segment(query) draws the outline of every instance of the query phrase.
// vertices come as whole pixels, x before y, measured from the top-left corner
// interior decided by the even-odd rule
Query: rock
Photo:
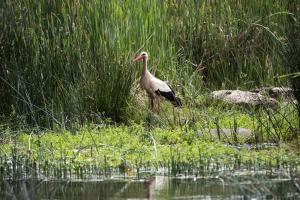
[[[237,128],[236,130],[232,129],[220,128],[219,130],[217,129],[204,129],[203,131],[199,130],[197,134],[199,135],[197,136],[203,136],[204,133],[208,133],[212,135],[213,136],[218,136],[218,130],[222,138],[225,134],[225,136],[230,137],[234,135],[232,134],[235,134],[244,138],[248,138],[251,137],[252,133],[252,130],[245,128]]]
[[[265,94],[269,96],[270,97],[277,99],[281,98],[286,101],[293,100],[293,89],[292,89],[288,87],[263,87],[258,89],[252,90],[254,92],[259,93],[263,95]]]
[[[257,106],[261,105],[270,106],[276,106],[278,102],[273,98],[267,97],[262,96],[260,93],[246,91],[236,90],[218,90],[220,91],[216,91],[212,92],[212,94],[213,98],[222,100],[229,103],[235,104],[248,105]]]

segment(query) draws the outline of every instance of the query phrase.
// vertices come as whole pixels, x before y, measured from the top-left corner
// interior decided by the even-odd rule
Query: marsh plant
[[[1,113],[8,114],[15,112],[19,115],[24,116],[27,123],[53,128],[54,126],[65,127],[71,122],[82,122],[86,120],[94,120],[99,115],[111,118],[115,121],[130,121],[129,106],[135,107],[135,99],[131,92],[140,70],[129,62],[139,49],[147,50],[151,56],[150,63],[156,69],[156,76],[165,80],[169,80],[185,99],[191,95],[196,96],[203,92],[203,88],[251,88],[267,84],[287,83],[282,79],[276,78],[283,73],[279,51],[286,38],[285,29],[287,17],[294,14],[288,11],[288,1],[189,1],[126,1],[114,0],[105,2],[99,1],[68,1],[2,0],[0,4],[0,63],[0,83]]]

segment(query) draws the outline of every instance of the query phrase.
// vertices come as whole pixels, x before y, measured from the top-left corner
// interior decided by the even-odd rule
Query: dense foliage
[[[102,114],[117,120],[124,120],[131,101],[131,89],[140,71],[136,66],[131,65],[130,60],[139,49],[147,50],[150,54],[150,66],[154,66],[157,76],[170,81],[175,88],[185,97],[191,94],[198,95],[204,87],[223,88],[251,88],[265,84],[279,84],[278,76],[282,74],[280,50],[286,38],[285,27],[289,14],[287,1],[256,0],[252,1],[146,1],[86,1],[80,0],[68,1],[58,0],[54,1],[42,0],[2,0],[0,4],[0,97],[1,101],[0,112],[6,115],[20,115],[33,124],[51,127],[55,124],[63,127],[72,120],[92,119]]]
[[[288,8],[291,13],[295,13],[294,15],[290,15],[288,18],[289,24],[288,22],[287,31],[287,39],[288,41],[284,49],[284,64],[288,71],[289,70],[291,74],[289,74],[292,85],[294,91],[294,95],[298,102],[299,102],[300,102],[300,56],[299,58],[300,52],[300,9],[297,3],[293,1],[290,1],[289,4]],[[298,103],[297,106],[298,110],[299,122],[300,120],[300,104]]]

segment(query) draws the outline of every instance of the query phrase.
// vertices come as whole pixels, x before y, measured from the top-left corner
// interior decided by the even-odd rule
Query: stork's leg
[[[148,96],[148,110],[150,111],[151,110],[152,112],[153,108],[153,98],[150,96]]]
[[[177,113],[177,121],[179,126],[181,126],[181,122],[180,113],[180,109],[175,109],[177,110],[176,115]]]
[[[153,112],[154,104],[154,100],[151,96],[150,99],[150,107],[152,112]]]
[[[150,128],[151,122],[151,118],[153,107],[153,98],[152,100],[151,96],[148,96],[148,108],[147,112],[148,114],[146,119],[148,127],[149,126]]]
[[[157,114],[160,114],[160,98],[157,98]]]
[[[176,125],[176,118],[175,111],[175,107],[173,105],[173,113],[174,125]]]
[[[148,98],[148,111],[151,110],[151,99],[149,95]]]

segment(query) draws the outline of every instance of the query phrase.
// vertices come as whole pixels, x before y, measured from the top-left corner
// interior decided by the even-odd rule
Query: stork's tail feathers
[[[175,107],[179,107],[182,106],[182,103],[180,98],[176,97],[174,92],[173,91],[165,92],[157,90],[156,93],[164,97],[172,103]]]

